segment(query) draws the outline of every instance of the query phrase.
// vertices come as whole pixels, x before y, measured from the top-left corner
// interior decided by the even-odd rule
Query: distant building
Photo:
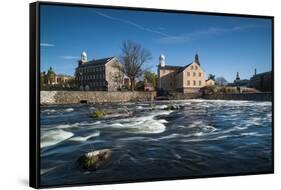
[[[87,55],[85,51],[83,51],[81,55],[81,60],[78,61],[78,66],[76,69],[76,77],[80,90],[86,90],[109,91],[115,91],[122,87],[124,76],[121,72],[115,65],[120,63],[116,57],[110,57],[99,59],[95,59],[88,61],[87,59]]]
[[[272,84],[272,71],[270,71],[262,73],[256,74],[256,70],[255,69],[255,74],[251,77],[249,85],[251,87],[261,91],[266,91],[271,92],[273,87]]]
[[[215,85],[215,81],[212,79],[210,78],[205,81],[206,86],[214,86]]]
[[[159,58],[158,73],[158,90],[163,91],[178,91],[186,93],[189,93],[198,92],[200,88],[206,86],[205,76],[205,72],[204,71],[201,67],[198,54],[195,55],[195,57],[194,61],[189,64],[185,66],[174,66],[166,65],[165,61],[165,57],[162,53]],[[207,84],[211,84],[210,80]]]
[[[236,73],[236,79],[232,82],[234,83],[229,83],[228,86],[245,87],[248,87],[249,85],[250,80],[246,79],[240,79],[239,72]]]
[[[73,82],[75,78],[75,77],[67,75],[59,74],[57,75],[56,76],[56,80],[57,84],[66,84],[73,83]]]
[[[41,77],[43,84],[52,85],[50,86],[58,85],[62,85],[73,84],[74,82],[74,77],[72,76],[60,74],[56,74],[52,67],[51,66],[47,72],[48,73],[44,72],[41,73]]]

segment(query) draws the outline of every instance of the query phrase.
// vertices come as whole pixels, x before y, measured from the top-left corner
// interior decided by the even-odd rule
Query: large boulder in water
[[[165,110],[178,110],[183,108],[183,106],[175,104],[173,105],[168,105],[168,106],[163,109]]]
[[[111,150],[107,149],[100,149],[102,150],[98,150],[90,152],[89,152],[83,155],[79,158],[77,162],[80,169],[87,170],[96,170],[107,162],[111,155]]]

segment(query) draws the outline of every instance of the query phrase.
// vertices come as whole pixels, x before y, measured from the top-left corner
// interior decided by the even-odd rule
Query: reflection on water
[[[186,100],[186,101],[135,103],[92,105],[47,106],[41,108],[41,185],[52,185],[86,183],[94,183],[112,181],[149,179],[229,174],[256,172],[272,172],[272,107],[271,102],[209,100]],[[106,166],[98,170],[90,172],[81,172],[76,167],[75,162],[83,153],[104,148],[112,149],[112,156]],[[122,110],[126,109],[134,115],[128,116],[109,117],[102,119],[94,119],[89,116],[97,107],[107,109]],[[171,104],[181,106],[179,110],[164,110]]]

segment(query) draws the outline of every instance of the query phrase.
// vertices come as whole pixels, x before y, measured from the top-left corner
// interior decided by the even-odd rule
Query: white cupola
[[[163,53],[161,53],[159,57],[159,66],[161,67],[165,67],[165,57]]]
[[[81,54],[81,61],[83,62],[87,62],[87,54],[84,50]]]

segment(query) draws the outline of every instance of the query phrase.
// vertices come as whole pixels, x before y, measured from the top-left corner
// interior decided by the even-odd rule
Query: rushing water
[[[187,101],[135,103],[88,105],[45,106],[41,108],[41,185],[53,185],[110,182],[115,181],[159,179],[191,177],[211,175],[224,175],[264,172],[272,172],[272,102],[208,100],[185,100]],[[87,152],[105,148],[112,149],[112,155],[106,166],[95,171],[82,171],[78,169],[75,163],[80,156]],[[126,109],[133,112],[133,116],[127,117],[122,116],[111,118],[95,119],[89,116],[94,110],[102,107],[106,109],[122,110]],[[166,112],[163,108],[171,104],[181,105],[182,109]]]

